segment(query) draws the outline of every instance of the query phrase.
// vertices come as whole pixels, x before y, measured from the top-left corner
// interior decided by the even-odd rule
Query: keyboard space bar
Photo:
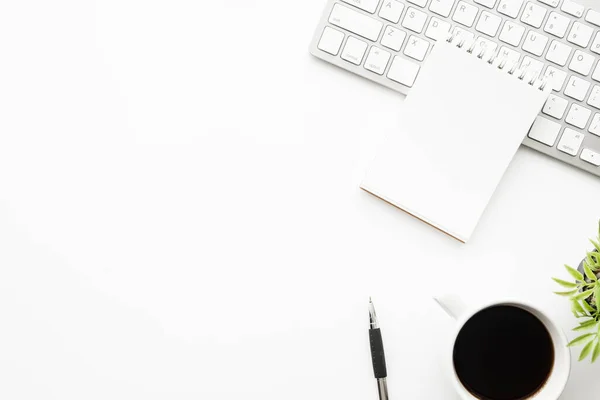
[[[339,4],[335,4],[331,13],[329,20],[330,23],[341,28],[368,39],[372,41],[377,41],[383,25],[382,23],[359,12]]]

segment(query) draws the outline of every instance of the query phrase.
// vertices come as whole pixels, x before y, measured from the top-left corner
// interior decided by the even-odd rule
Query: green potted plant
[[[595,362],[600,355],[600,224],[597,240],[590,239],[594,249],[586,254],[586,256],[581,262],[578,269],[565,265],[567,271],[574,281],[568,281],[556,278],[552,279],[566,290],[554,293],[570,298],[573,314],[580,320],[579,325],[572,330],[583,333],[570,342],[569,346],[583,345],[579,359],[580,362],[591,354],[591,361]]]

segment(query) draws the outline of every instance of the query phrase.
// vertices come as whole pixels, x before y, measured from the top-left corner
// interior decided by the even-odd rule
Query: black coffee
[[[553,343],[549,333],[543,323],[536,317],[527,311],[517,307],[507,306],[496,306],[482,310],[471,318],[461,329],[454,345],[453,358],[456,372],[463,385],[476,397],[483,400],[523,400],[536,393],[544,385],[552,370],[554,359]]]

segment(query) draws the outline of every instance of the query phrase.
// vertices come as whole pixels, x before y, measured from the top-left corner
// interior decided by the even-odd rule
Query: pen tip
[[[372,299],[370,295],[369,298],[369,303],[372,303]]]

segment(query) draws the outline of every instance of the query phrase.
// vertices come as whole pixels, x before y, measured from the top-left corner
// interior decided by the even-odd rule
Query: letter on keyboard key
[[[553,90],[560,92],[563,86],[566,79],[567,74],[561,70],[558,69],[551,66],[548,66],[544,75],[548,82],[548,83]]]
[[[600,86],[596,85],[592,88],[592,90],[588,99],[587,104],[588,104],[598,109],[600,109]]]
[[[349,37],[342,53],[341,58],[356,65],[360,65],[361,64],[368,45],[367,43],[357,39],[353,37]]]
[[[380,17],[394,23],[398,23],[400,19],[402,12],[404,9],[404,4],[396,0],[386,0],[383,4],[379,13]]]
[[[388,26],[385,31],[383,36],[381,40],[382,45],[391,49],[395,51],[400,51],[401,48],[407,35],[404,31],[398,29],[391,26]]]
[[[585,18],[586,21],[593,24],[597,26],[600,26],[600,12],[598,12],[594,10],[589,10]]]
[[[554,35],[561,38],[565,36],[567,29],[571,20],[568,18],[556,12],[551,12],[547,22],[543,30]]]
[[[567,100],[554,95],[550,95],[543,108],[543,113],[547,115],[551,116],[559,120],[562,119],[567,108],[568,104]]]
[[[546,145],[552,147],[556,141],[559,134],[561,128],[560,124],[552,121],[543,117],[538,116],[535,121],[528,135],[532,139],[533,139]]]
[[[583,51],[576,50],[572,60],[569,65],[569,69],[573,71],[577,72],[582,75],[587,76],[590,72],[596,59],[592,56],[587,53],[581,52]]]
[[[551,44],[548,50],[546,55],[546,59],[552,62],[561,66],[565,65],[571,53],[572,47],[566,45],[554,40]]]
[[[413,62],[398,56],[396,56],[393,61],[388,73],[387,77],[392,80],[402,84],[408,87],[412,87],[416,79],[420,69],[419,65]]]
[[[581,159],[595,166],[600,166],[600,154],[597,153],[589,149],[583,149],[582,153],[581,154]]]
[[[579,150],[584,139],[584,134],[565,127],[565,130],[558,145],[558,149],[563,152],[572,156],[576,156]]]
[[[364,68],[382,76],[392,55],[388,52],[373,46],[370,51],[366,61],[365,62]]]
[[[512,18],[516,18],[518,15],[524,0],[501,0],[497,11]]]
[[[525,31],[525,28],[509,21],[506,21],[502,30],[500,34],[499,39],[504,42],[510,44],[514,46],[518,46]]]
[[[483,53],[484,57],[487,54],[493,54],[497,48],[498,44],[490,40],[488,40],[482,37],[479,37],[475,42],[475,46],[473,50],[474,54],[478,55]]]
[[[343,33],[329,27],[325,27],[324,31],[319,42],[318,47],[321,50],[333,55],[337,55],[343,41],[345,35]]]
[[[451,26],[450,24],[435,17],[432,17],[429,24],[425,34],[429,38],[435,40],[444,40],[447,36],[450,30]]]
[[[590,83],[582,79],[575,76],[571,76],[567,85],[564,91],[565,95],[580,101],[583,101],[586,95],[590,85]]]
[[[584,6],[570,0],[563,0],[563,3],[561,7],[561,10],[568,14],[569,14],[578,18],[582,17],[585,9]]]
[[[429,48],[430,43],[427,41],[416,36],[411,35],[404,50],[404,54],[419,61],[423,61],[427,52]]]
[[[521,21],[533,27],[540,28],[542,24],[546,14],[546,8],[542,7],[531,2],[528,2],[522,15]]]
[[[478,12],[478,8],[463,1],[460,1],[457,6],[452,19],[457,22],[468,27],[472,26],[474,22]]]
[[[528,33],[522,46],[523,50],[528,52],[537,56],[541,56],[543,53],[549,38],[532,30]]]
[[[376,42],[383,27],[383,23],[354,10],[339,4],[335,4],[329,18],[329,22],[334,25],[368,39]]]
[[[591,114],[591,110],[576,104],[572,104],[567,116],[565,120],[567,123],[577,127],[581,129],[584,129],[588,121]]]
[[[595,135],[600,137],[600,114],[597,113],[592,120],[592,121],[589,128],[589,132],[590,132]]]
[[[447,18],[449,16],[453,6],[454,6],[455,0],[432,0],[429,9],[433,12],[437,14]]]
[[[582,24],[578,22],[575,22],[572,27],[567,39],[570,42],[576,44],[581,47],[587,47],[589,43],[594,32],[592,28],[586,25]]]
[[[493,37],[495,36],[502,21],[500,17],[489,12],[483,11],[476,26],[476,30],[485,34],[489,36]]]
[[[379,0],[341,0],[349,4],[351,4],[359,8],[372,14],[374,13],[379,3]]]
[[[421,33],[424,27],[425,23],[427,19],[427,14],[416,9],[412,7],[409,7],[402,23],[402,26],[415,32]]]

